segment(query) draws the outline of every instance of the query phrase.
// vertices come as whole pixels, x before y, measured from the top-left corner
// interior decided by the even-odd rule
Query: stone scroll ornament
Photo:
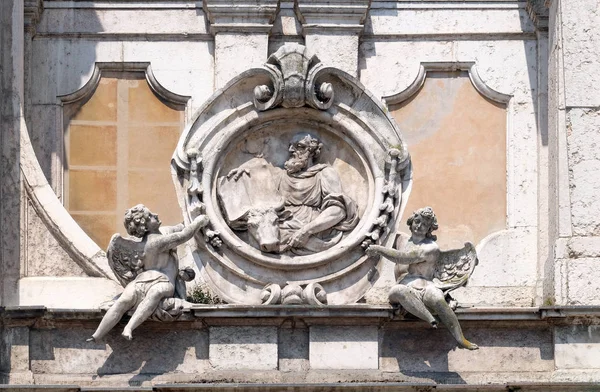
[[[179,264],[175,249],[180,245],[192,238],[195,234],[209,222],[205,215],[199,215],[186,226],[182,225],[161,228],[161,219],[142,204],[133,207],[126,212],[124,222],[126,230],[133,238],[124,238],[119,234],[113,235],[108,246],[107,255],[109,265],[124,288],[123,292],[112,302],[97,329],[88,341],[96,341],[103,338],[120,320],[126,312],[133,311],[131,318],[122,332],[122,336],[131,341],[133,330],[148,318],[160,321],[175,321],[183,312],[184,307],[191,305],[186,302],[186,289],[185,282],[193,280],[195,276],[194,270],[190,268],[179,269]]]
[[[369,290],[379,275],[382,262],[366,255],[364,249],[373,244],[388,245],[396,231],[396,223],[405,206],[412,182],[412,168],[409,155],[399,129],[381,102],[365,89],[356,78],[338,69],[325,66],[301,44],[286,44],[270,56],[264,66],[243,72],[214,94],[197,112],[180,139],[172,161],[175,186],[185,223],[190,224],[199,214],[205,214],[210,221],[195,235],[183,262],[197,264],[202,279],[228,304],[304,304],[315,305],[355,303]]]
[[[477,345],[465,339],[454,311],[456,303],[450,295],[451,291],[466,284],[478,262],[476,251],[472,243],[466,242],[464,248],[446,251],[441,251],[436,242],[437,237],[432,232],[438,228],[436,215],[430,207],[426,207],[413,212],[407,222],[411,232],[410,237],[400,236],[392,248],[375,245],[371,245],[366,249],[366,253],[371,256],[383,256],[398,264],[395,273],[398,283],[391,288],[389,298],[392,305],[399,306],[413,315],[429,323],[432,327],[436,328],[439,320],[447,327],[461,348],[473,350],[478,349]]]

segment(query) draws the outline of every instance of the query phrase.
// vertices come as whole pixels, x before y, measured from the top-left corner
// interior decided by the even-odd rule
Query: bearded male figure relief
[[[273,166],[261,157],[254,158],[219,179],[218,196],[230,227],[240,230],[246,229],[263,252],[282,253],[289,251],[299,255],[309,254],[329,249],[340,241],[345,233],[351,231],[357,224],[359,219],[356,203],[343,192],[341,180],[338,173],[331,165],[317,162],[323,145],[317,137],[307,133],[299,133],[292,138],[289,147],[290,158],[285,162],[283,169]]]

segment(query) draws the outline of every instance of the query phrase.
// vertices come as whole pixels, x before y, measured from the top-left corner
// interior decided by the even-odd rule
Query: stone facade
[[[598,0],[476,0],[467,2],[350,0],[244,1],[204,0],[125,1],[1,0],[0,5],[0,107],[1,122],[0,225],[0,382],[14,384],[60,384],[132,386],[187,382],[314,383],[361,382],[467,384],[538,383],[540,390],[569,390],[571,382],[600,382],[597,355],[600,294],[600,175],[598,144],[600,121],[600,17]],[[333,84],[337,102],[366,124],[382,134],[397,126],[398,144],[414,150],[408,198],[409,210],[431,202],[439,217],[441,246],[454,247],[473,241],[480,261],[468,284],[452,293],[462,307],[456,311],[466,333],[481,346],[478,353],[455,349],[446,331],[429,331],[412,319],[395,316],[388,304],[388,290],[394,282],[394,264],[383,258],[353,297],[336,302],[360,304],[321,307],[195,306],[174,324],[149,323],[140,329],[139,341],[125,342],[110,334],[107,343],[83,343],[101,317],[100,305],[122,291],[103,250],[67,211],[70,192],[68,170],[70,104],[84,105],[104,79],[136,76],[163,105],[180,110],[185,135],[192,135],[209,120],[233,108],[241,114],[255,87],[269,80],[257,70],[286,43],[302,44],[326,66],[340,70],[341,82]],[[161,207],[188,219],[184,198],[190,169],[185,141],[161,167],[170,168],[180,205]],[[188,289],[218,275],[230,282],[225,272],[208,269],[192,245],[178,248],[179,259],[200,272]],[[265,273],[259,269],[249,280],[235,284],[258,297]],[[348,156],[353,136],[329,139],[331,152]],[[295,121],[317,121],[301,109],[295,109]],[[407,210],[393,229],[406,232]],[[365,184],[386,174],[375,171],[364,174]],[[330,124],[347,126],[347,120],[332,114]],[[349,196],[367,200],[360,190],[358,186]],[[395,118],[397,125],[376,122],[383,118]],[[219,146],[229,152],[248,146]],[[298,273],[303,286],[311,280]]]

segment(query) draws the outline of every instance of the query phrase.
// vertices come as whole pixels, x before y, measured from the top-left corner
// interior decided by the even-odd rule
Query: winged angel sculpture
[[[426,207],[413,212],[407,223],[412,233],[408,240],[400,238],[396,243],[394,249],[376,245],[371,245],[366,251],[369,256],[383,256],[399,264],[396,268],[396,276],[398,283],[391,288],[389,295],[390,302],[394,305],[400,305],[409,312],[423,320],[429,322],[432,327],[437,328],[438,322],[434,314],[445,324],[461,348],[473,350],[478,349],[477,345],[465,339],[455,313],[447,300],[449,292],[466,284],[478,261],[474,246],[467,242],[463,248],[449,251],[441,251],[436,242],[437,237],[432,232],[438,228],[437,219],[431,207]],[[408,272],[397,267],[408,264]]]
[[[129,235],[139,238],[139,240],[128,239],[116,234],[112,237],[107,250],[108,262],[119,281],[125,288],[123,292],[107,311],[96,331],[88,341],[96,341],[105,336],[119,321],[126,312],[133,309],[134,313],[121,334],[127,339],[131,339],[133,330],[150,317],[162,321],[170,321],[181,315],[186,296],[185,282],[195,278],[194,270],[188,268],[180,270],[175,252],[176,247],[192,238],[197,231],[208,223],[207,215],[199,215],[187,226],[180,225],[162,228],[160,219],[145,206],[140,204],[128,209],[125,215],[124,224]]]

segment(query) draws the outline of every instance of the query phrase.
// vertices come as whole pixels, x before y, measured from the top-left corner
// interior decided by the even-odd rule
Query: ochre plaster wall
[[[438,242],[442,247],[461,247],[466,240],[476,244],[488,235],[506,227],[506,110],[503,106],[492,102],[480,95],[473,87],[467,74],[463,72],[429,72],[421,90],[409,100],[389,108],[406,138],[413,161],[414,171],[414,186],[403,218],[404,222],[415,209],[430,205],[436,213],[439,225]]]
[[[126,234],[123,225],[123,216],[126,209],[138,203],[142,203],[158,214],[165,225],[178,224],[182,219],[178,208],[163,208],[177,204],[170,171],[170,158],[183,127],[183,108],[171,108],[156,97],[141,74],[128,73],[102,79],[93,95],[75,114],[69,122],[65,142],[65,205],[71,214],[84,230],[100,247],[105,249],[114,231]]]

